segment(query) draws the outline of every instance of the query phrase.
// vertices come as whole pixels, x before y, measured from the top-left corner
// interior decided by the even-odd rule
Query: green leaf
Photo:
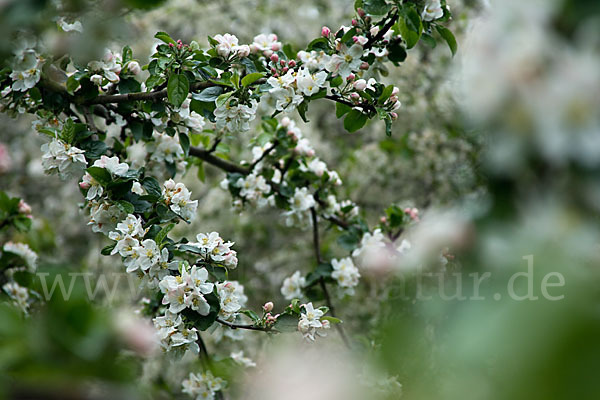
[[[132,50],[130,46],[127,45],[123,47],[122,54],[122,64],[125,65],[130,61],[131,61],[133,57]]]
[[[347,115],[344,120],[344,127],[347,131],[351,133],[356,131],[362,128],[366,123],[368,119],[368,116],[360,111],[353,108]]]
[[[188,135],[184,133],[180,132],[179,133],[180,144],[184,152],[185,156],[188,156],[189,152],[190,145],[190,141]]]
[[[386,86],[382,92],[382,93],[378,99],[378,103],[382,104],[386,101],[388,100],[392,93],[394,88],[394,85],[390,85]]]
[[[380,16],[385,15],[388,11],[390,7],[385,0],[363,0],[359,2],[362,5],[356,6],[357,2],[356,1],[355,6],[363,9],[367,14],[376,16]]]
[[[167,44],[171,44],[175,45],[177,44],[175,40],[170,37],[166,32],[161,32],[163,31],[156,33],[154,37],[162,41]]]
[[[438,25],[437,24],[436,29],[448,45],[451,51],[453,56],[456,54],[457,50],[457,42],[455,37],[453,33],[448,29],[442,26]]]
[[[86,169],[86,170],[95,180],[103,186],[107,186],[112,180],[112,178],[109,172],[105,169],[100,167],[95,167],[93,166]]]
[[[307,51],[318,50],[316,51],[323,50],[328,50],[329,48],[329,42],[326,38],[322,37],[315,39],[309,43],[307,47]]]
[[[406,6],[403,10],[403,12],[397,23],[398,28],[402,37],[405,41],[408,49],[413,48],[419,40],[423,31],[423,25],[420,17],[415,9],[410,6]]]
[[[288,314],[281,314],[277,319],[274,325],[274,329],[275,329],[281,332],[293,332],[297,331],[298,325],[298,321],[299,321],[298,317]]]
[[[260,319],[260,318],[254,311],[250,310],[240,310],[239,312],[247,316],[252,319],[255,323],[259,321]]]
[[[130,203],[124,200],[120,200],[116,202],[116,204],[120,210],[121,209],[124,212],[128,214],[133,214],[135,209],[133,205],[133,204]]]
[[[148,194],[155,196],[159,198],[162,196],[162,190],[159,183],[158,182],[154,177],[147,177],[142,180],[142,185],[146,190]]]
[[[211,103],[215,101],[223,92],[223,88],[220,86],[214,86],[205,89],[198,93],[193,93],[192,96],[193,99],[203,102]]]
[[[159,246],[167,236],[170,231],[174,228],[175,224],[171,222],[171,224],[165,226],[159,231],[154,240]]]
[[[329,316],[324,316],[319,319],[324,320],[326,320],[330,322],[331,324],[335,324],[342,323],[342,320],[338,318]]]
[[[227,92],[229,93],[224,93],[218,96],[217,100],[215,102],[217,107],[221,107],[225,105],[226,104],[228,99],[231,97],[232,93],[233,92]]]
[[[243,78],[241,82],[243,87],[246,87],[250,85],[265,76],[264,75],[263,73],[255,72],[256,73],[251,73],[247,75]]]
[[[101,254],[106,256],[110,255],[110,254],[116,245],[116,243],[114,243],[105,247],[101,250]]]
[[[308,111],[308,105],[307,101],[304,101],[297,106],[297,110],[302,119],[305,123],[308,123],[309,122],[306,116],[306,112]]]
[[[68,118],[65,122],[63,126],[63,129],[60,136],[63,141],[69,144],[72,144],[73,140],[75,137],[75,127],[72,119]]]
[[[189,92],[189,82],[187,78],[184,74],[171,74],[168,81],[167,88],[168,101],[176,107],[180,107],[185,100]]]

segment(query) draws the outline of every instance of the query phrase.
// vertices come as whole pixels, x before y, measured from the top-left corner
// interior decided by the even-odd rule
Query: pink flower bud
[[[170,48],[174,47],[174,44],[173,43],[169,43],[169,47],[172,47]]]
[[[315,151],[312,149],[311,149],[307,151],[306,154],[309,157],[313,157],[315,155]]]
[[[327,26],[323,26],[325,27],[322,27],[321,35],[324,37],[329,37],[329,36],[331,32],[330,28],[327,27]]]
[[[270,56],[270,60],[275,63],[279,60],[279,58],[277,54],[273,54]]]
[[[21,199],[19,202],[18,207],[18,209],[19,213],[28,215],[31,214],[32,210],[28,203],[27,203]]]
[[[268,302],[263,305],[263,310],[267,312],[273,311],[272,310],[274,306],[273,302]]]
[[[357,14],[358,14],[360,18],[364,18],[366,15],[365,11],[361,8],[358,8],[357,10]]]
[[[269,50],[264,50],[263,53],[265,57],[271,57],[271,56],[273,53],[273,51]]]
[[[350,73],[346,79],[349,82],[353,81],[355,79],[355,75],[352,73]]]
[[[270,50],[277,51],[281,50],[281,43],[277,42],[275,43],[273,43],[270,48],[272,49]]]
[[[358,25],[358,21],[356,19],[352,19],[352,20],[351,22],[352,26],[356,26]]]
[[[275,68],[271,68],[271,72],[273,75],[277,75],[277,72]]]
[[[279,62],[281,66],[285,66],[286,65],[286,61],[282,59],[280,60],[279,61]]]
[[[296,65],[296,64],[295,60],[291,60],[288,62],[288,66],[291,68],[295,67]]]
[[[287,127],[290,123],[291,121],[289,117],[285,117],[283,118],[282,118],[281,122],[280,122],[283,127]]]
[[[380,222],[385,224],[387,222],[387,218],[385,216],[381,216],[383,217],[380,217]]]
[[[369,69],[369,65],[368,62],[364,62],[360,65],[360,69],[363,70],[367,70]]]
[[[393,96],[397,96],[397,95],[399,92],[399,88],[394,86],[394,87],[391,94]]]
[[[392,112],[391,111],[390,116],[392,119],[392,120],[396,120],[398,118],[398,114],[396,112]]]
[[[367,85],[367,83],[365,79],[360,79],[356,81],[355,81],[353,85],[354,89],[358,91],[363,91],[366,89]]]
[[[283,68],[282,71],[283,73],[287,73],[289,69],[287,66]]]
[[[86,190],[90,188],[90,184],[86,182],[80,182],[79,185],[80,188],[84,190]]]
[[[360,99],[360,95],[358,93],[354,92],[355,93],[351,93],[350,96],[352,100],[357,101]]]

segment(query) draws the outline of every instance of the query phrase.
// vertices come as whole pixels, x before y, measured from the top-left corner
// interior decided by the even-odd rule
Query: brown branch
[[[363,47],[364,51],[372,47],[374,43],[382,39],[385,35],[393,26],[397,21],[399,15],[397,11],[390,17],[390,19],[384,26],[377,34],[377,35],[368,40],[368,41]]]
[[[102,104],[117,103],[141,100],[159,100],[168,96],[167,89],[163,89],[163,90],[147,92],[139,92],[123,94],[107,95],[102,95],[86,101],[83,101],[83,104]],[[220,85],[207,81],[199,82],[193,83],[190,87],[190,91],[200,90],[206,88]]]
[[[268,332],[272,331],[272,328],[268,327],[263,327],[257,326],[250,324],[237,324],[228,322],[217,317],[216,322],[217,322],[232,329],[242,329]]]
[[[318,265],[323,262],[321,257],[320,248],[318,228],[318,218],[317,213],[314,207],[311,207],[310,211],[313,228],[313,243],[315,250],[315,254]],[[329,309],[330,314],[333,318],[336,316],[335,310],[328,291],[325,280],[322,276],[319,280],[319,283],[324,295],[326,303]],[[339,324],[335,325],[345,345],[349,348],[351,348],[349,341],[345,333],[343,327]]]
[[[209,151],[195,147],[190,147],[189,151],[189,155],[195,157],[199,158],[210,164],[211,164],[227,172],[235,173],[240,173],[247,176],[250,172],[248,169],[239,165],[228,161],[211,154]]]

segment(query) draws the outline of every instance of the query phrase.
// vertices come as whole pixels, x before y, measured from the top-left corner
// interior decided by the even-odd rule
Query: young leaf
[[[220,86],[214,86],[205,89],[199,93],[193,93],[192,96],[193,99],[203,102],[214,102],[223,92],[223,88]]]
[[[246,87],[250,85],[263,77],[265,75],[262,73],[256,72],[247,75],[243,78],[241,82],[243,87]]]
[[[175,40],[170,37],[166,32],[161,32],[163,31],[156,33],[154,37],[162,41],[167,44],[171,44],[175,45],[177,44]]]
[[[160,230],[154,239],[156,243],[160,245],[167,236],[170,231],[174,228],[175,224],[171,223]]]
[[[103,186],[105,186],[109,184],[112,180],[112,178],[109,172],[105,169],[100,167],[95,167],[94,166],[87,168],[87,172],[99,183]]]
[[[437,24],[436,29],[448,45],[451,51],[453,56],[456,54],[457,50],[457,42],[455,37],[451,31],[443,26],[438,25]]]
[[[423,25],[420,17],[416,11],[413,7],[408,6],[404,8],[403,15],[399,19],[397,25],[398,28],[402,37],[405,40],[407,49],[413,48],[416,45],[420,38],[423,31]]]
[[[344,119],[344,127],[347,131],[351,133],[356,131],[363,127],[368,120],[368,116],[356,109],[352,109]]]
[[[187,78],[184,74],[171,74],[168,81],[167,88],[168,101],[176,107],[180,107],[185,100],[189,92],[189,82]]]

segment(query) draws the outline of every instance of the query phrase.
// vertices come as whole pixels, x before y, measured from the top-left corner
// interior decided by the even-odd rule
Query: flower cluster
[[[326,85],[327,72],[323,71],[312,73],[309,69],[300,67],[298,70],[288,69],[284,75],[276,74],[268,79],[267,83],[271,85],[269,92],[275,103],[275,109],[278,111],[292,111],[304,100],[304,96],[311,96],[315,94]]]
[[[301,275],[300,271],[296,271],[289,277],[285,278],[281,290],[282,295],[288,300],[302,297],[302,290],[306,284],[306,279]]]
[[[181,315],[171,313],[167,311],[163,316],[155,317],[153,320],[154,326],[157,332],[157,336],[160,341],[162,349],[167,352],[180,350],[182,352],[189,350],[197,354],[199,351],[199,347],[196,342],[198,339],[198,332],[196,328],[189,328],[185,326]]]
[[[386,269],[395,264],[400,256],[410,250],[411,246],[410,242],[404,238],[396,247],[393,242],[386,241],[381,229],[377,228],[372,233],[368,232],[364,233],[359,246],[352,252],[352,256],[356,258],[360,266],[369,269]]]
[[[34,273],[37,268],[37,262],[38,256],[27,244],[9,241],[10,242],[5,243],[2,249],[4,253],[5,252],[11,253],[20,257],[24,261],[24,265],[29,272]]]
[[[238,281],[226,281],[217,284],[217,290],[220,300],[220,310],[219,314],[224,320],[232,322],[236,319],[239,310],[246,305],[247,297],[244,293],[244,288]]]
[[[197,400],[213,400],[216,393],[224,388],[226,383],[222,378],[214,377],[210,370],[199,374],[190,373],[189,378],[182,381],[182,392],[189,395]]]
[[[169,305],[169,312],[175,314],[180,312],[186,308],[189,308],[204,316],[208,315],[210,311],[210,306],[204,295],[211,294],[214,288],[214,284],[207,281],[208,277],[208,271],[204,268],[199,268],[193,265],[189,271],[185,262],[182,266],[181,274],[176,276],[166,276],[159,282],[159,287],[164,296],[162,301],[164,305]]]
[[[119,83],[120,80],[119,75],[122,69],[122,62],[121,55],[108,49],[106,49],[102,61],[89,61],[87,70],[90,75],[90,81],[97,86],[107,86],[109,84],[114,84]]]
[[[164,187],[162,193],[165,202],[174,213],[186,220],[192,220],[195,216],[198,204],[198,200],[191,200],[191,193],[183,183],[175,183],[174,179],[169,179],[164,183]]]
[[[218,232],[205,233],[198,234],[196,238],[198,242],[191,242],[186,245],[197,248],[199,253],[203,256],[206,261],[212,261],[221,264],[230,269],[236,269],[238,261],[236,250],[231,249],[235,242],[225,241],[220,237]]]
[[[13,281],[7,283],[2,286],[3,291],[9,296],[15,306],[19,308],[23,313],[27,313],[30,306],[29,292],[27,288],[21,286],[17,283]]]
[[[13,70],[10,75],[13,82],[11,87],[13,91],[19,91],[24,92],[34,87],[39,82],[41,75],[41,67],[43,63],[43,60],[35,51],[32,44],[24,42],[16,52]]]
[[[216,42],[215,48],[218,55],[225,58],[229,58],[230,56],[245,57],[250,54],[250,46],[246,45],[239,45],[239,41],[236,36],[228,33],[222,34],[224,35],[219,34],[214,37],[214,39]]]
[[[298,324],[298,329],[305,339],[309,341],[315,341],[316,335],[321,336],[326,336],[328,328],[330,330],[330,323],[327,319],[322,319],[325,313],[324,308],[319,308],[315,309],[312,303],[307,303],[302,306],[303,311],[300,316]]]
[[[62,179],[66,179],[72,176],[80,174],[87,165],[83,150],[55,138],[49,143],[45,143],[40,147],[43,153],[42,160],[42,165],[46,173],[51,174],[57,172]]]
[[[332,271],[331,277],[336,280],[339,286],[347,291],[348,294],[354,294],[354,287],[358,285],[358,283],[360,276],[359,270],[355,266],[351,257],[347,257],[339,260],[333,258],[331,262],[333,269],[333,273]]]
[[[254,120],[256,116],[257,105],[258,105],[257,101],[253,99],[247,104],[238,103],[237,99],[230,97],[229,99],[215,109],[214,113],[216,121],[216,128],[219,130],[225,130],[231,132],[235,132],[242,133],[250,130],[250,122]]]

